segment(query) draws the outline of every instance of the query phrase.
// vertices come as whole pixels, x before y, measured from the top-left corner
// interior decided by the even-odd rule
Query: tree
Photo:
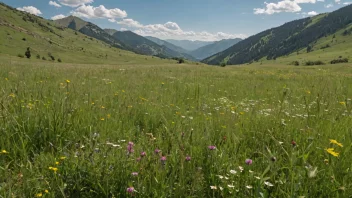
[[[29,59],[31,56],[30,48],[28,47],[25,53],[25,56]]]
[[[311,52],[312,50],[312,48],[309,44],[307,48],[307,53]]]

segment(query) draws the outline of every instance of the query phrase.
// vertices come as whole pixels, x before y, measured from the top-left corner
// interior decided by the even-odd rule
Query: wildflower
[[[341,105],[345,106],[346,104],[347,103],[343,101],[338,103],[342,104]]]
[[[47,190],[47,189],[43,191],[48,194],[50,192]]]
[[[240,115],[244,115],[246,113],[244,112],[240,112]]]
[[[330,139],[330,143],[335,144],[341,147],[343,147],[343,145],[335,140],[334,139]]]
[[[272,156],[271,159],[271,161],[275,162],[277,160],[276,157]]]
[[[292,139],[291,143],[294,148],[296,145],[297,145],[295,141],[293,140]]]
[[[184,159],[187,161],[191,161],[191,157],[189,156],[188,156]]]
[[[14,93],[12,93],[8,96],[14,98],[16,97]]]
[[[146,152],[141,152],[140,156],[143,157],[145,157],[146,156]]]
[[[141,157],[139,157],[135,159],[137,160],[135,161],[139,162],[141,159]]]
[[[162,156],[161,159],[160,159],[163,165],[165,164],[167,159],[166,156]]]
[[[253,177],[259,180],[261,180],[261,178],[257,176]]]
[[[42,197],[44,195],[42,193],[38,193],[34,196],[38,197]]]
[[[250,185],[247,185],[246,187],[247,189],[251,189],[254,188]]]
[[[70,80],[66,80],[66,83],[70,83]]]
[[[166,83],[163,82],[160,84],[164,85]]]
[[[59,162],[55,162],[56,165],[59,165]]]
[[[132,172],[132,176],[138,176],[138,172]]]
[[[230,185],[229,183],[228,187],[230,188],[234,188],[234,185]]]
[[[5,150],[1,150],[0,154],[7,154],[9,153]]]
[[[219,188],[222,192],[223,189],[224,188],[220,186]]]
[[[49,167],[49,171],[50,170],[54,171],[55,174],[58,170],[58,168],[54,167]]]
[[[311,94],[311,93],[308,89],[306,92],[307,94]]]
[[[244,170],[242,166],[239,166],[240,173],[241,172]]]
[[[65,160],[67,158],[65,157],[60,157],[60,160]]]
[[[161,151],[162,150],[156,149],[155,149],[154,153],[157,154],[159,154]]]
[[[216,148],[216,146],[209,146],[207,147],[211,150],[215,150]]]
[[[328,159],[324,159],[324,162],[327,166],[329,162],[329,160]]]
[[[135,191],[134,187],[129,187],[128,189],[127,187],[127,192],[131,194]]]
[[[209,187],[213,190],[216,190],[218,188],[215,186],[211,186]]]
[[[265,181],[264,184],[270,187],[274,186],[272,183]]]
[[[220,175],[216,175],[221,179],[225,178],[223,177],[225,176]]]
[[[133,148],[134,144],[133,142],[129,142],[127,148],[128,154],[130,154],[134,152]]]
[[[336,157],[340,156],[338,155],[340,154],[336,152],[335,153],[334,148],[327,148],[329,149],[325,149],[328,153]]]
[[[250,165],[254,162],[250,159],[246,159],[245,162],[247,165]]]
[[[232,174],[236,174],[238,172],[234,170],[230,170],[231,175]]]

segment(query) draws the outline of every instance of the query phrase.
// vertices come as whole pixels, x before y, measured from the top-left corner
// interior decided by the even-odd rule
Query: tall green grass
[[[352,194],[351,153],[351,114],[352,68],[348,66],[330,67],[232,67],[225,68],[189,65],[166,64],[162,65],[120,65],[116,66],[12,62],[4,61],[0,65],[0,150],[6,150],[0,153],[0,197],[7,197],[219,197],[347,197]],[[336,157],[327,152],[326,148],[333,148],[340,154]],[[127,147],[129,142],[134,142],[133,153],[128,154]],[[340,143],[343,147],[330,143],[330,138]],[[245,164],[246,158],[253,161],[252,165]],[[131,187],[135,190],[131,193],[126,190]],[[212,144],[216,150],[208,149]],[[141,156],[141,152],[146,152],[146,156]],[[166,161],[161,161],[161,157],[166,157]],[[186,157],[192,158],[187,162]],[[134,177],[133,172],[139,173]]]

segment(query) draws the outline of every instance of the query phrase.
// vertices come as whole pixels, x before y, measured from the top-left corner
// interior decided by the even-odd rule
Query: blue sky
[[[216,40],[239,37],[244,38],[260,32],[270,28],[278,26],[295,19],[312,16],[321,13],[330,12],[352,3],[352,0],[51,0],[1,0],[5,3],[11,6],[49,19],[53,19],[71,15],[75,15],[92,22],[103,28],[111,28],[119,30],[131,30],[141,35],[158,37],[162,39]]]

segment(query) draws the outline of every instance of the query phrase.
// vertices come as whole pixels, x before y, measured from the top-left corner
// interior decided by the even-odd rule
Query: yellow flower
[[[44,195],[41,193],[39,193],[34,196],[38,197],[42,197]]]
[[[163,82],[160,84],[164,85],[166,83]]]
[[[66,83],[70,83],[70,80],[66,80]]]
[[[246,113],[244,112],[240,112],[240,115],[244,115]]]
[[[128,108],[132,108],[134,106],[130,105],[129,104]]]
[[[50,193],[49,192],[47,189],[43,191],[46,193]]]
[[[2,154],[7,154],[9,153],[5,150],[1,150],[0,154],[1,153]]]
[[[55,162],[56,165],[59,165],[59,162]]]
[[[52,170],[56,173],[58,170],[58,168],[54,167],[49,167],[49,170]]]
[[[60,160],[65,160],[67,158],[65,157],[60,157]]]
[[[343,147],[343,145],[335,140],[334,139],[330,139],[330,143],[335,144],[341,147]]]
[[[106,119],[104,118],[99,119],[102,121],[103,121]]]
[[[103,109],[105,109],[105,107],[103,106],[100,107]]]
[[[347,104],[343,101],[338,103],[342,104],[341,105],[345,106]]]
[[[328,153],[336,157],[340,156],[338,155],[340,154],[336,152],[335,153],[334,148],[329,148],[325,149]]]
[[[111,118],[111,114],[107,114],[107,118]]]
[[[8,78],[5,78],[6,81],[8,81]]]
[[[311,93],[308,89],[306,92],[307,94],[311,94]]]
[[[12,93],[8,96],[14,98],[16,97],[14,93]]]

